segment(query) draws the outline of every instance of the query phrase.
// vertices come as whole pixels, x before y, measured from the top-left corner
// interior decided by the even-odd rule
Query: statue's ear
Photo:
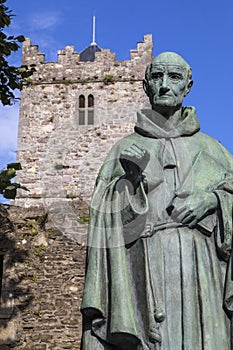
[[[185,96],[189,93],[193,85],[193,80],[190,80],[186,88],[186,91]]]
[[[147,96],[149,96],[149,87],[148,82],[145,78],[143,81],[143,88]]]

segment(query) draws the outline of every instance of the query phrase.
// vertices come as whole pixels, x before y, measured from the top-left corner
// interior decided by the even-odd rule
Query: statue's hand
[[[189,195],[185,197],[180,195],[174,199],[172,203],[167,210],[175,221],[180,222],[185,225],[193,229],[199,221],[203,218],[217,209],[218,205],[218,201],[216,195],[213,193],[202,191],[204,192],[199,192]]]
[[[126,178],[128,179],[135,184],[137,183],[140,176],[143,171],[146,167],[149,161],[150,157],[148,151],[144,149],[145,148],[140,145],[132,144],[131,146],[121,152],[120,157],[120,162],[126,174]]]

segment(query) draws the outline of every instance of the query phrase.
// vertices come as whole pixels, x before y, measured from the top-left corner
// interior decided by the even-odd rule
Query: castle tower
[[[136,49],[130,51],[130,60],[116,60],[116,54],[107,49],[101,49],[95,42],[95,36],[91,44],[80,53],[74,51],[74,46],[69,46],[58,52],[58,62],[46,62],[44,54],[39,51],[38,46],[32,45],[29,38],[23,43],[23,65],[35,65],[36,72],[29,78],[22,91],[20,113],[18,139],[18,159],[21,163],[23,170],[19,172],[17,180],[28,188],[31,192],[21,191],[14,204],[22,206],[41,205],[49,206],[53,201],[89,201],[93,188],[96,176],[105,157],[112,145],[120,138],[132,131],[136,116],[135,110],[148,107],[148,100],[142,88],[142,81],[144,77],[145,68],[152,58],[152,35],[145,35],[143,42],[139,42]]]

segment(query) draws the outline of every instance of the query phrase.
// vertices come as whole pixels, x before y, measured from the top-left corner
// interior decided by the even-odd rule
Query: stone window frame
[[[78,125],[81,126],[89,126],[94,125],[94,116],[95,102],[95,98],[93,94],[80,94],[78,97]]]

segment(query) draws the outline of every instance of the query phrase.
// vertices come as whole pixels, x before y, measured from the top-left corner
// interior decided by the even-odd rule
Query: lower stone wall
[[[75,350],[80,348],[81,328],[82,319],[80,309],[84,278],[85,260],[85,244],[79,244],[76,239],[55,228],[49,216],[41,208],[23,208],[12,206],[0,205],[0,264],[3,260],[3,273],[0,277],[1,289],[0,326],[0,350],[12,349],[23,350],[61,350],[70,349]],[[77,213],[77,217],[81,217],[81,213],[87,209],[73,208]],[[79,222],[80,230],[84,233],[86,229],[86,223]]]

